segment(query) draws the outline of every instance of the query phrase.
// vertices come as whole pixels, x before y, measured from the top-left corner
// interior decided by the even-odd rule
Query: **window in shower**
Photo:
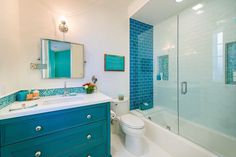
[[[223,32],[217,32],[216,37],[214,36],[216,39],[217,40],[213,39],[214,42],[213,47],[213,81],[222,82],[224,82],[224,69],[225,71],[224,64],[224,49],[223,36]]]

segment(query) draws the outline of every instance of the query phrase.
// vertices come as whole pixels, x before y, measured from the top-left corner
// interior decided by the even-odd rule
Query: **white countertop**
[[[78,94],[75,96],[70,96],[62,97],[64,96],[59,96],[41,97],[40,99],[31,101],[19,102],[15,102],[5,107],[0,110],[0,120],[18,117],[43,113],[61,110],[86,106],[102,103],[109,102],[111,102],[111,98],[99,92],[96,92],[92,94]],[[22,104],[25,104],[25,108],[20,109],[22,106]],[[19,109],[19,110],[13,110],[15,109]]]

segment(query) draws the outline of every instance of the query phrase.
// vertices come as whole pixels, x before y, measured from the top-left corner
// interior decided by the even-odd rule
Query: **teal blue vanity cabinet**
[[[1,157],[110,157],[110,103],[103,103],[94,105],[63,110],[21,117],[3,120],[0,121],[0,129],[1,133],[0,140],[1,147],[0,149]]]

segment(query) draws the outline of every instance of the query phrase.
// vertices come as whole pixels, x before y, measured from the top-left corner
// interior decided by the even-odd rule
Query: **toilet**
[[[145,145],[144,144],[143,138],[145,130],[144,124],[143,120],[138,117],[134,115],[129,113],[129,107],[128,100],[119,101],[118,99],[114,99],[111,104],[111,108],[114,113],[115,111],[116,117],[117,121],[118,120],[121,127],[121,129],[125,135],[125,147],[128,151],[137,156],[139,156],[143,154]]]

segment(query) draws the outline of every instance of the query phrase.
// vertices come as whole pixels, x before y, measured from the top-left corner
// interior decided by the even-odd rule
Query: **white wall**
[[[124,3],[118,2],[114,3],[106,0],[98,2],[96,4],[87,6],[87,8],[82,8],[78,5],[82,11],[77,9],[77,12],[71,8],[72,12],[66,15],[67,22],[70,30],[66,36],[66,40],[78,43],[81,43],[85,45],[85,54],[87,63],[85,67],[85,79],[69,80],[42,80],[40,71],[34,70],[35,71],[30,70],[29,64],[32,62],[37,62],[37,59],[40,55],[40,38],[49,38],[62,40],[62,35],[58,30],[58,25],[60,18],[64,13],[54,9],[58,7],[50,7],[44,1],[32,0],[19,0],[20,20],[20,58],[15,58],[14,62],[19,59],[20,63],[18,70],[20,73],[20,89],[39,88],[46,88],[63,87],[63,82],[67,81],[69,86],[81,86],[82,84],[91,80],[92,75],[96,75],[98,78],[98,88],[103,92],[113,97],[117,96],[119,94],[129,95],[129,51],[128,47],[129,43],[129,30],[128,7],[128,2]],[[109,53],[123,55],[126,57],[126,72],[104,72],[104,53]],[[71,11],[69,7],[67,11]],[[70,6],[75,8],[75,6]]]
[[[1,1],[0,10],[0,22],[1,20],[0,28],[1,32],[0,39],[0,95],[3,95],[9,92],[16,90],[18,87],[18,81],[19,77],[18,72],[18,50],[19,28],[19,18],[18,14],[19,12],[19,8],[18,1],[14,0],[3,0],[5,1]]]

